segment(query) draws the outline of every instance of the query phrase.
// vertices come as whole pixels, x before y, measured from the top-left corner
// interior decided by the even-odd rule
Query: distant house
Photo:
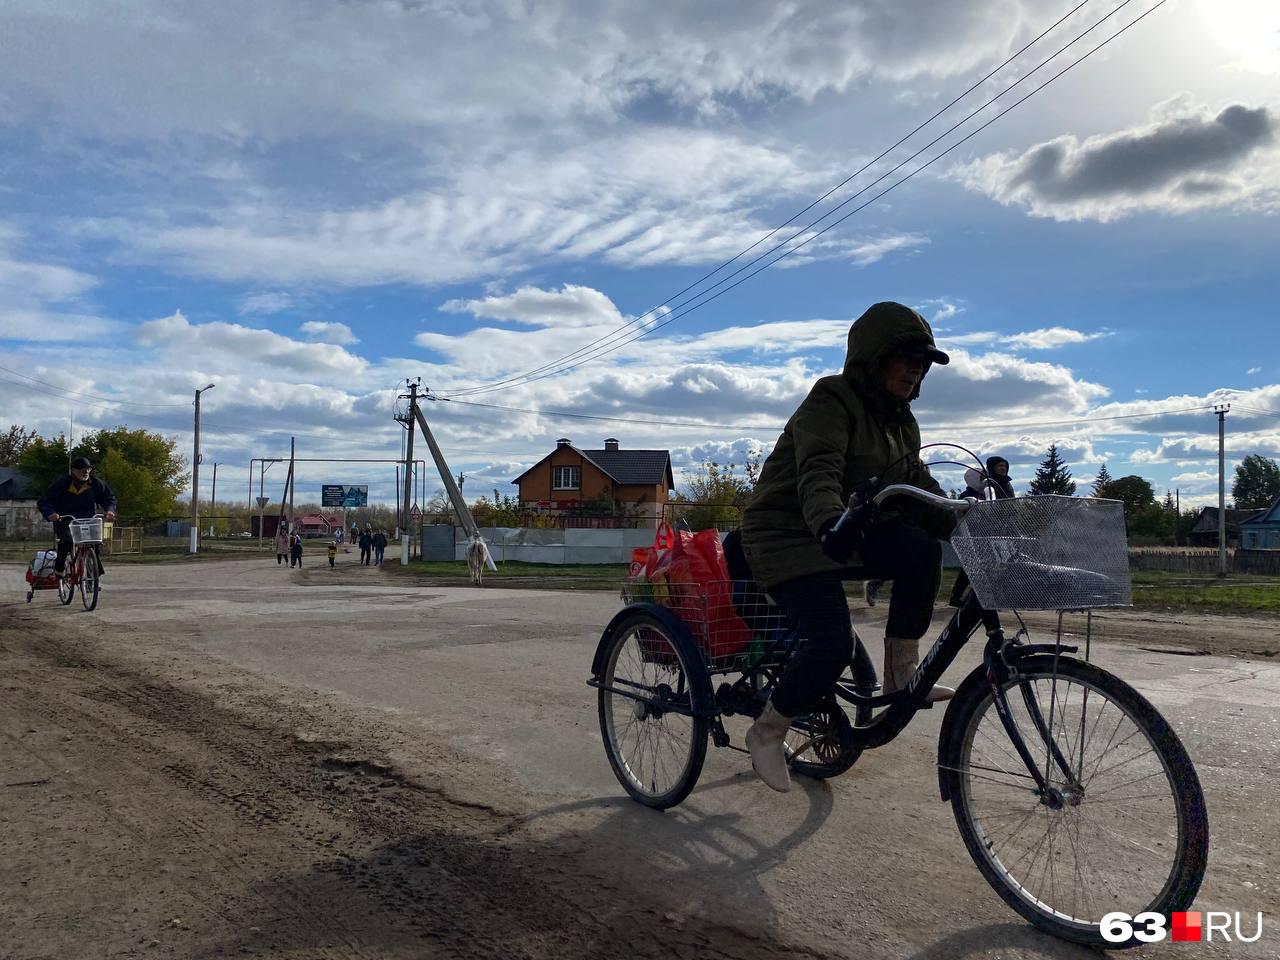
[[[0,467],[0,537],[8,539],[21,539],[52,538],[52,527],[45,522],[37,507],[39,492],[31,489],[24,475],[13,467]]]
[[[306,538],[323,537],[329,537],[342,523],[341,519],[335,515],[304,515],[298,519],[298,527],[302,537]]]
[[[615,526],[616,516],[592,516],[593,509],[617,503],[633,519],[630,525],[657,526],[675,484],[668,450],[622,450],[617,438],[606,438],[603,449],[580,449],[567,438],[556,440],[556,448],[513,481],[519,488],[519,500],[529,514],[541,516],[558,526],[590,525],[595,526]]]
[[[1202,507],[1199,515],[1188,535],[1188,542],[1190,546],[1218,547],[1218,508],[1214,506]],[[1263,512],[1251,509],[1241,509],[1227,508],[1226,513],[1226,546],[1231,547],[1241,546],[1241,524]]]
[[[1267,550],[1280,550],[1280,498],[1277,498],[1269,507],[1256,512],[1256,515],[1242,522],[1240,526],[1241,532],[1241,544],[1242,549]]]

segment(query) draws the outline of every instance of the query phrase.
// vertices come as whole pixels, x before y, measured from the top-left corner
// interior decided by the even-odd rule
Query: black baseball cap
[[[87,469],[91,469],[92,465],[88,459],[82,456],[74,458],[71,462],[71,468]]]
[[[917,357],[932,364],[945,365],[949,364],[949,355],[936,347],[933,343],[925,341],[913,341],[903,345],[899,348],[901,353],[910,357]]]

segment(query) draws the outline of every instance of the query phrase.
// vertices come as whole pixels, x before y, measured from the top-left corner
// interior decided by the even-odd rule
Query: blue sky
[[[645,315],[849,176],[1076,6],[1062,0],[673,3],[360,2],[134,3],[6,3],[0,22],[0,418],[51,433],[124,423],[161,430],[191,449],[191,391],[215,381],[202,403],[202,450],[219,465],[219,496],[245,496],[249,458],[287,455],[290,434],[304,457],[398,457],[401,439],[391,408],[397,382],[414,375],[438,393],[517,409],[432,403],[427,412],[468,495],[500,489],[565,436],[587,449],[614,435],[628,448],[670,448],[677,470],[767,449],[814,379],[841,366],[846,327],[871,302],[893,298],[920,308],[955,361],[930,373],[916,408],[925,436],[1007,456],[1024,483],[1051,441],[1086,483],[1105,459],[1113,476],[1136,472],[1193,504],[1216,500],[1216,418],[1205,408],[1229,398],[1228,456],[1280,455],[1280,374],[1276,330],[1280,237],[1280,12],[1268,0],[1172,0],[927,169],[760,275],[628,346],[537,382],[518,379]],[[1091,0],[948,112],[809,214],[819,217],[1019,78],[1024,82],[861,199],[910,172],[1157,3]],[[323,482],[370,483],[373,498],[392,497],[393,466],[305,465],[297,489],[304,498]],[[1031,69],[1100,19],[1100,26],[1041,69]],[[622,418],[623,423],[558,418],[531,409]],[[640,420],[696,421],[724,426],[654,426]]]

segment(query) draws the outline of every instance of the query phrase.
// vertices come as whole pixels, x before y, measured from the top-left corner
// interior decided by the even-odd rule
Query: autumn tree
[[[11,424],[6,434],[0,434],[0,466],[9,467],[16,466],[19,458],[25,448],[36,438],[37,434],[35,430],[28,431],[25,427],[17,424]]]

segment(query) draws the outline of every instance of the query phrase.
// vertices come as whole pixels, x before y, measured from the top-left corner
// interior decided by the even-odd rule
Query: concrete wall
[[[652,546],[654,534],[653,529],[549,529],[527,528],[480,528],[481,535],[485,540],[495,561],[500,563],[503,559],[537,563],[562,564],[630,563],[632,548]],[[455,559],[464,560],[468,542],[465,532],[459,526],[455,531]]]
[[[495,561],[500,563],[503,559],[552,564],[630,563],[632,548],[652,546],[654,533],[652,529],[550,529],[528,528],[480,528],[480,534],[485,540]],[[455,527],[454,557],[465,561],[468,539],[462,527]],[[954,549],[943,543],[943,563],[947,568],[959,567]]]

